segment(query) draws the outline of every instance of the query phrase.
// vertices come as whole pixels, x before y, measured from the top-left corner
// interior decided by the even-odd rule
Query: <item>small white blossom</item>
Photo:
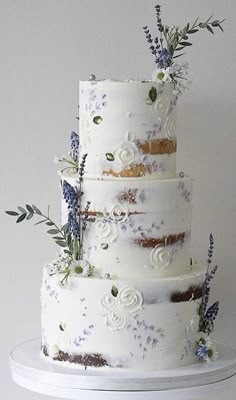
[[[57,164],[59,163],[59,158],[60,157],[56,156],[54,158],[54,163]]]

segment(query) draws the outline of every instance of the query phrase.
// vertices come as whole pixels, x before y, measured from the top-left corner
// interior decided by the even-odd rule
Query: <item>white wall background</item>
[[[15,344],[40,335],[40,314],[39,291],[41,280],[42,265],[55,255],[56,247],[40,226],[36,228],[30,221],[17,226],[3,211],[30,202],[44,208],[49,203],[53,206],[54,216],[59,219],[60,206],[59,182],[53,160],[55,154],[61,155],[68,149],[70,132],[77,127],[78,79],[87,79],[90,73],[95,73],[100,78],[149,78],[153,69],[153,61],[146,44],[141,27],[147,23],[154,28],[155,21],[154,0],[0,0],[0,165],[0,220],[1,224],[0,285],[0,398],[6,400],[30,400],[47,398],[25,391],[11,382],[8,365],[8,353]],[[207,257],[208,235],[211,231],[215,234],[215,258],[220,267],[213,294],[221,300],[221,312],[217,325],[217,338],[236,348],[236,313],[235,302],[236,252],[236,182],[235,178],[236,138],[235,125],[236,111],[235,76],[236,70],[235,29],[236,0],[162,0],[163,16],[167,23],[182,25],[199,15],[204,18],[214,12],[216,17],[227,17],[224,35],[218,30],[214,38],[207,31],[194,37],[195,46],[188,51],[194,83],[190,92],[184,96],[179,107],[178,139],[179,149],[177,169],[187,171],[194,179],[194,203],[192,233],[192,249],[194,257],[203,260]]]

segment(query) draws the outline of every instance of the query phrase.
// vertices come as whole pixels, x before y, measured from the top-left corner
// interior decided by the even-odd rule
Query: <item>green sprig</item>
[[[225,19],[221,20],[213,20],[213,14],[204,22],[199,22],[199,16],[191,26],[189,22],[183,29],[179,29],[174,26],[171,28],[166,25],[163,28],[163,34],[167,44],[167,48],[173,58],[180,57],[186,53],[175,55],[175,51],[180,51],[188,47],[192,46],[192,44],[189,40],[189,35],[192,35],[198,32],[202,29],[207,29],[210,33],[214,34],[214,29],[219,28],[223,33],[224,31],[222,25]]]
[[[67,249],[63,251],[72,256],[71,241],[71,237],[68,232],[68,228],[67,223],[60,229],[56,223],[51,220],[50,215],[50,205],[48,208],[47,215],[43,213],[39,208],[33,205],[26,204],[25,208],[20,206],[17,207],[19,211],[6,211],[6,215],[7,214],[11,216],[17,217],[16,222],[17,224],[25,220],[28,220],[35,216],[41,217],[40,221],[36,222],[35,225],[44,224],[48,227],[52,227],[46,232],[51,235],[56,244],[61,247]]]

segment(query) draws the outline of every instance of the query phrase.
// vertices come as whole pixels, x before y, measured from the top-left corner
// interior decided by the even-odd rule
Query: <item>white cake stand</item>
[[[10,364],[13,380],[22,387],[35,392],[60,398],[79,400],[120,400],[122,395],[122,400],[169,400],[210,399],[209,393],[215,398],[214,393],[222,393],[231,385],[236,383],[236,379],[227,379],[236,375],[236,351],[218,344],[220,356],[218,361],[206,363],[199,363],[186,367],[161,371],[137,372],[110,370],[99,370],[72,368],[66,368],[49,362],[40,356],[40,339],[33,339],[15,347],[12,351],[10,357]]]

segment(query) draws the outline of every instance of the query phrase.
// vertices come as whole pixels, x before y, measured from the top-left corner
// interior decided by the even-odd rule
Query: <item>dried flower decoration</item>
[[[204,22],[200,22],[198,17],[193,24],[188,23],[182,30],[180,27],[164,25],[161,18],[161,5],[155,5],[156,19],[158,34],[155,38],[153,38],[147,25],[143,27],[143,28],[148,45],[151,52],[154,57],[157,69],[153,74],[153,80],[166,82],[167,81],[171,81],[173,82],[178,95],[181,95],[188,87],[191,82],[187,77],[187,71],[188,67],[186,63],[176,63],[175,60],[187,53],[181,51],[185,50],[193,44],[189,40],[189,36],[194,34],[203,29],[207,29],[210,33],[214,34],[214,29],[219,28],[223,33],[222,23],[226,20],[213,19],[213,14]]]
[[[50,216],[50,206],[48,206],[47,213],[43,213],[39,208],[34,205],[25,204],[27,205],[24,207],[19,206],[18,209],[20,211],[5,211],[8,215],[17,217],[16,222],[17,224],[25,220],[29,220],[37,215],[41,219],[34,225],[38,225],[44,223],[48,227],[52,227],[46,232],[51,235],[57,245],[66,249],[64,251],[71,255],[70,249],[70,245],[68,239],[67,232],[66,234],[67,228],[65,225],[60,229],[57,224],[53,222]]]
[[[218,357],[218,353],[215,345],[209,337],[203,333],[201,333],[199,338],[197,341],[197,346],[196,355],[200,361],[207,361],[207,362],[211,361],[215,361]]]
[[[61,173],[62,172],[69,172],[73,174],[77,173],[79,170],[79,149],[80,143],[78,134],[73,131],[72,131],[70,139],[71,143],[70,150],[68,153],[68,157],[62,156],[61,158],[56,156],[55,155],[54,162],[57,163],[62,163],[66,165],[66,167],[62,169]]]
[[[212,305],[208,307],[210,295],[210,283],[215,276],[218,268],[217,264],[210,272],[213,255],[214,245],[214,238],[211,233],[209,239],[210,242],[208,252],[208,261],[207,259],[208,266],[206,275],[205,280],[203,286],[203,294],[199,312],[200,317],[199,324],[199,331],[204,333],[210,335],[214,329],[214,323],[219,311],[219,301],[216,302]]]

